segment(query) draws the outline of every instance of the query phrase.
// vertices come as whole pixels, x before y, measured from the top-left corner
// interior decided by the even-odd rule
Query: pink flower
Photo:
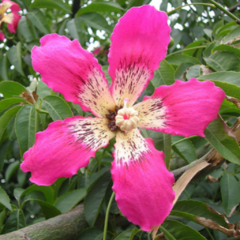
[[[73,117],[51,123],[45,131],[37,133],[35,145],[24,154],[24,162],[20,165],[23,171],[32,173],[30,180],[38,185],[49,185],[61,177],[69,177],[77,173],[78,169],[87,166],[90,158],[95,156],[97,150],[107,146],[110,139],[116,137],[116,141],[111,170],[113,182],[113,189],[116,194],[116,201],[121,212],[131,222],[140,226],[142,230],[150,231],[152,227],[161,224],[171,211],[175,194],[172,188],[174,177],[165,166],[163,153],[155,149],[153,139],[144,139],[137,128],[144,128],[171,134],[177,134],[188,137],[194,135],[204,136],[204,130],[211,121],[216,118],[220,106],[225,96],[224,92],[210,81],[200,82],[195,79],[185,82],[178,80],[171,86],[159,86],[151,97],[145,97],[143,102],[133,105],[154,75],[154,71],[159,67],[159,63],[166,56],[168,45],[170,41],[170,28],[167,23],[167,15],[148,5],[130,9],[120,20],[116,26],[112,35],[109,56],[109,73],[113,81],[110,89],[99,64],[92,54],[82,48],[76,40],[71,41],[66,37],[55,34],[48,35],[42,38],[40,47],[35,46],[32,51],[32,61],[34,69],[41,74],[42,80],[55,91],[63,94],[66,100],[80,105],[84,111],[91,111],[95,117]]]
[[[8,24],[8,29],[11,33],[15,33],[18,25],[19,19],[20,21],[21,15],[17,12],[21,10],[18,4],[9,0],[2,0],[2,4],[0,6],[0,27],[3,22],[4,22]],[[0,34],[0,40],[4,40],[4,35],[1,31]],[[11,13],[6,14],[7,9],[11,9]]]

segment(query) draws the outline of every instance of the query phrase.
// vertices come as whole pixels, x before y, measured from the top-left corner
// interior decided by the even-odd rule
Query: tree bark
[[[67,213],[58,216],[42,222],[34,224],[29,226],[10,233],[6,234],[0,236],[0,240],[72,240],[76,238],[82,230],[86,228],[88,225],[86,222],[84,217],[83,206],[84,205],[80,204],[71,211]]]

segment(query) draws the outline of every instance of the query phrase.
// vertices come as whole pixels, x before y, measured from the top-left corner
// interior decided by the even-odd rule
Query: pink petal
[[[36,137],[36,141],[33,147],[28,150],[23,156],[24,160],[20,168],[25,172],[30,171],[32,174],[31,181],[39,185],[50,185],[56,181],[59,177],[70,177],[75,174],[76,174],[79,169],[88,165],[90,158],[95,156],[95,152],[99,149],[108,145],[109,140],[115,136],[107,127],[107,120],[98,118],[71,117],[64,120],[51,123],[45,131],[37,133]]]
[[[0,41],[3,41],[5,37],[3,33],[1,31],[0,33]]]
[[[2,0],[2,3],[5,2],[11,3],[11,7],[10,8],[12,12],[17,12],[21,10],[21,9],[18,4],[12,1],[8,0]]]
[[[108,88],[108,84],[99,64],[97,63],[97,59],[94,58],[93,54],[83,49],[77,40],[70,41],[69,39],[64,36],[60,36],[56,34],[45,35],[40,41],[42,45],[39,47],[35,46],[32,51],[32,60],[34,69],[41,74],[42,80],[55,91],[62,93],[67,101],[71,101],[76,104],[80,104],[84,111],[90,111],[97,116],[105,116],[108,112],[109,109],[114,110],[115,105]]]
[[[169,214],[173,206],[173,202],[175,194],[172,188],[174,181],[173,174],[168,171],[164,162],[164,154],[154,148],[154,144],[152,139],[145,139],[140,135],[139,131],[136,129],[127,133],[117,132],[116,142],[115,146],[116,150],[113,154],[114,158],[111,169],[113,181],[113,189],[116,194],[116,200],[119,208],[123,215],[127,217],[129,221],[140,226],[143,231],[150,231],[153,226],[160,225]]]
[[[14,11],[12,11],[13,17],[13,21],[12,23],[7,25],[8,27],[9,32],[14,33],[16,32],[18,25],[18,23],[21,17],[21,15]]]
[[[196,79],[191,79],[187,82],[183,82],[178,79],[172,86],[161,86],[155,89],[154,94],[150,97],[145,97],[142,103],[135,105],[134,109],[138,111],[138,117],[141,118],[137,127],[149,129],[166,133],[181,135],[187,137],[194,135],[198,135],[204,137],[204,130],[210,122],[217,118],[217,115],[222,102],[225,97],[225,93],[219,88],[215,86],[213,82],[207,81],[201,82]]]
[[[111,91],[117,106],[123,105],[123,101],[126,97],[130,100],[129,105],[130,106],[135,102],[147,85],[150,79],[152,79],[154,72],[159,66],[159,62],[165,58],[169,42],[170,42],[170,32],[171,30],[167,23],[167,17],[166,13],[158,11],[153,7],[148,5],[131,8],[119,21],[115,28],[111,37],[112,43],[110,47],[109,60],[109,73],[113,80],[113,83],[111,87]]]

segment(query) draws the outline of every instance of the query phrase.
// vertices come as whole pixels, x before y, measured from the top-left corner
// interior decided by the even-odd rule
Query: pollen
[[[129,100],[126,97],[124,100],[124,106],[122,109],[118,110],[117,115],[115,118],[116,125],[123,131],[125,132],[129,132],[137,127],[138,121],[139,123],[138,112],[131,107],[129,108],[128,109],[127,104]]]

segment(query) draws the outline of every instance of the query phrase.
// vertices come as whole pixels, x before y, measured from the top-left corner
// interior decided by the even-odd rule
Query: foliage
[[[67,212],[81,202],[84,202],[85,218],[90,226],[79,235],[78,239],[101,239],[103,234],[104,220],[111,193],[112,180],[109,172],[112,159],[113,142],[104,150],[99,150],[87,168],[81,170],[70,179],[61,178],[51,186],[38,186],[29,182],[30,175],[22,172],[19,167],[24,152],[34,144],[36,132],[45,130],[50,122],[77,115],[86,116],[90,113],[82,111],[81,107],[65,101],[62,95],[54,92],[43,83],[31,64],[31,50],[34,45],[39,45],[39,39],[46,34],[54,32],[68,37],[78,39],[83,47],[87,48],[97,41],[102,47],[96,55],[106,74],[108,68],[107,55],[111,33],[118,20],[130,7],[149,4],[150,0],[82,1],[80,6],[74,1],[38,0],[16,0],[22,9],[22,15],[16,35],[7,34],[6,39],[0,46],[0,169],[1,173],[0,204],[0,232],[4,234]],[[160,228],[158,239],[164,234],[165,239],[185,239],[187,231],[191,239],[227,239],[226,232],[207,228],[205,224],[207,220],[225,229],[230,229],[230,224],[240,223],[239,203],[240,199],[240,149],[231,129],[240,114],[239,104],[240,96],[240,26],[218,8],[201,4],[196,0],[200,5],[190,5],[184,8],[177,8],[192,1],[170,0],[162,2],[160,9],[168,12],[171,21],[173,44],[169,48],[167,58],[161,63],[143,95],[151,95],[156,87],[164,84],[169,85],[178,79],[186,81],[193,77],[202,81],[210,80],[225,91],[229,98],[224,100],[220,110],[220,118],[214,121],[207,127],[205,139],[197,136],[186,138],[148,131],[143,131],[143,135],[153,138],[156,148],[165,152],[167,166],[173,171],[202,157],[214,147],[227,161],[209,174],[190,182],[172,211],[169,217]],[[141,231],[122,216],[114,199],[110,209],[108,229],[108,238],[117,240],[130,239],[138,240],[149,239],[148,234]],[[222,0],[217,2],[229,8],[238,3],[233,0]]]

